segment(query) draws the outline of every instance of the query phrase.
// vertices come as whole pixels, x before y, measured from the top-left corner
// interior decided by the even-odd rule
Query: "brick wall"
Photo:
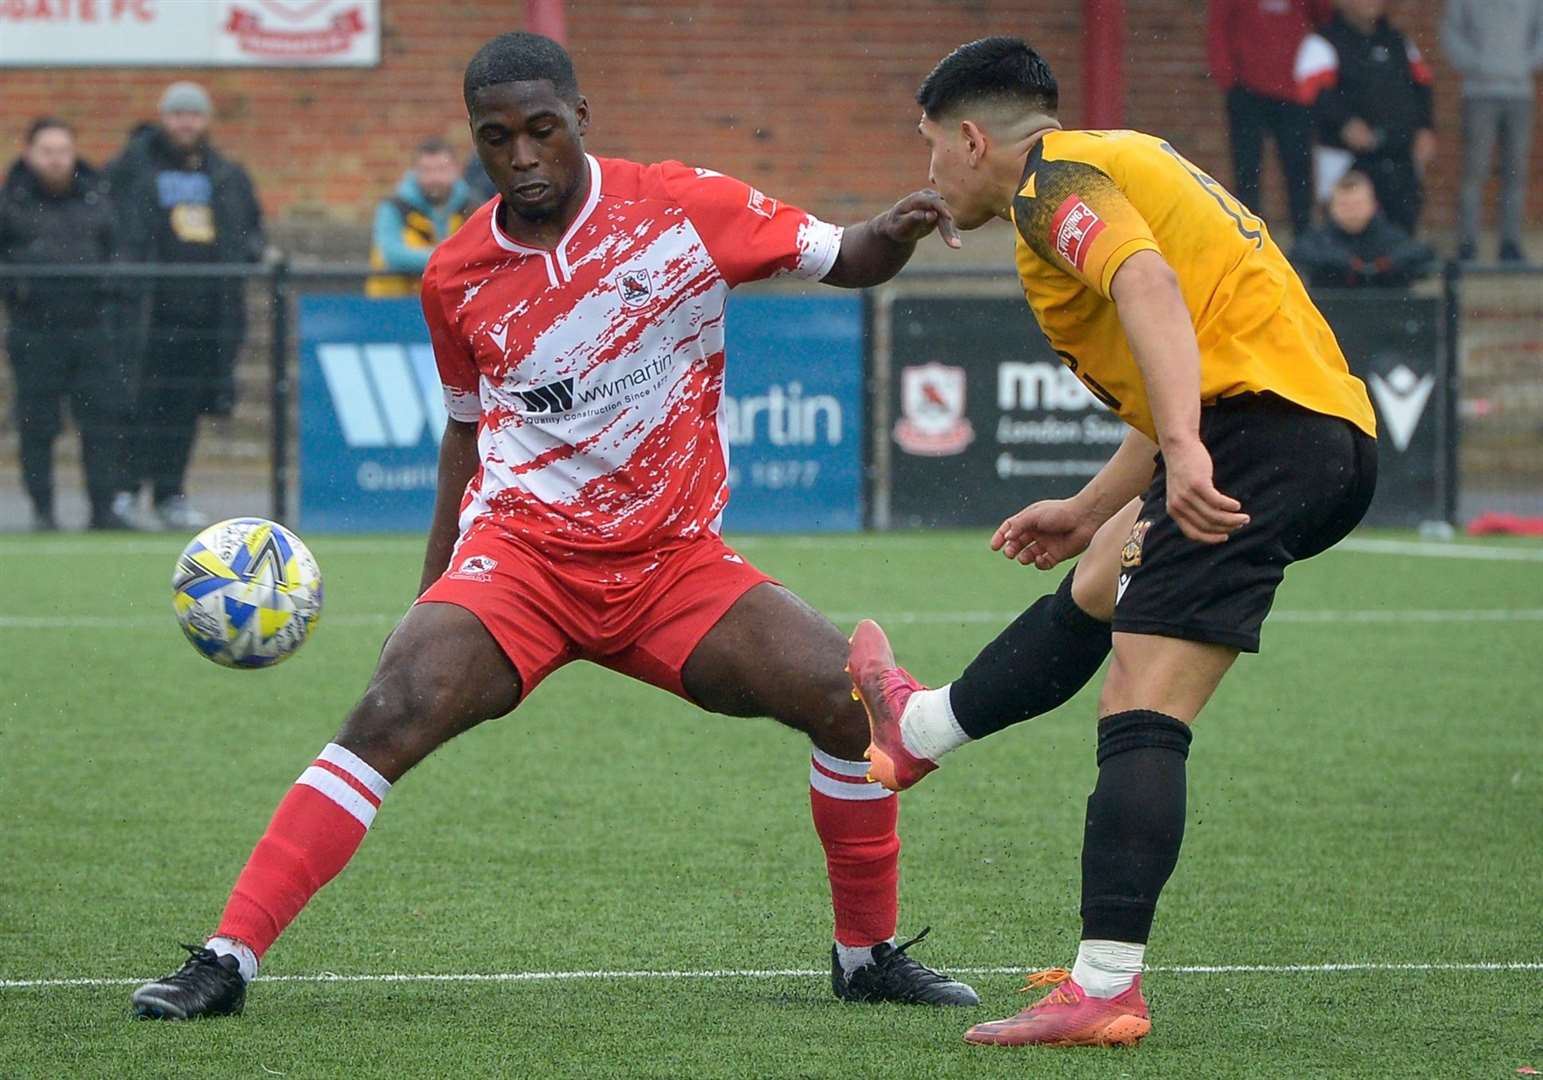
[[[600,153],[649,159],[676,157],[736,174],[780,196],[840,220],[867,213],[924,180],[925,158],[914,130],[914,84],[953,44],[992,32],[1021,32],[1049,56],[1063,83],[1068,120],[1078,118],[1081,6],[1073,0],[674,0],[568,0],[569,39],[595,118],[589,146]],[[384,62],[378,69],[304,72],[214,70],[197,73],[217,102],[217,140],[251,168],[269,213],[287,222],[291,237],[320,222],[360,225],[403,169],[406,149],[426,134],[443,134],[468,145],[458,87],[464,62],[485,37],[517,26],[524,6],[509,0],[385,0]],[[1163,134],[1220,177],[1229,176],[1219,98],[1205,76],[1203,0],[1128,0],[1128,124]],[[0,102],[0,132],[15,132],[39,112],[59,113],[79,126],[86,155],[99,161],[115,152],[132,123],[151,116],[162,87],[184,70],[6,71]],[[1435,30],[1439,3],[1394,0],[1394,11],[1435,63],[1443,144],[1426,219],[1438,230],[1452,221],[1458,153],[1456,80],[1440,59]],[[1534,190],[1532,217],[1543,221],[1543,191]],[[1267,210],[1278,210],[1279,191],[1267,181]]]

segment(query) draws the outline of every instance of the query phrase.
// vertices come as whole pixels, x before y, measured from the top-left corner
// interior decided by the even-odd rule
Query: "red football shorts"
[[[561,562],[545,557],[496,526],[475,525],[456,547],[449,569],[416,602],[453,604],[472,612],[492,635],[519,672],[523,701],[545,677],[571,660],[588,660],[687,698],[680,671],[698,644],[746,591],[772,579],[751,565],[716,536],[707,536],[663,552],[621,557],[577,557]]]

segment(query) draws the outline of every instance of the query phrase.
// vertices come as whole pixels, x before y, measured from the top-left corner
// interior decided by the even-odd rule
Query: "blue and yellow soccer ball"
[[[259,668],[274,665],[289,657],[305,643],[319,620],[323,598],[321,575],[315,557],[294,534],[277,523],[259,518],[236,518],[213,524],[197,535],[180,556],[172,579],[174,611],[185,636],[201,654],[220,665],[236,668]]]

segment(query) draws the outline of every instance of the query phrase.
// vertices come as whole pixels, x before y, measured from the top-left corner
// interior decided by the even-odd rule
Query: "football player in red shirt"
[[[286,795],[237,881],[214,936],[174,974],[138,988],[132,998],[139,1015],[174,1019],[238,1012],[260,957],[305,905],[352,857],[390,786],[437,747],[484,720],[505,715],[561,664],[584,658],[670,691],[716,714],[771,717],[810,735],[811,811],[826,857],[836,915],[831,978],[842,999],[973,1006],[975,991],[924,966],[897,944],[898,808],[895,795],[866,780],[867,719],[843,670],[848,644],[837,627],[730,549],[717,534],[727,491],[726,443],[718,423],[723,391],[723,317],[727,291],[741,282],[789,273],[848,288],[890,280],[934,229],[958,246],[948,211],[934,191],[917,192],[871,220],[842,230],[708,169],[595,158],[583,149],[591,114],[565,50],[547,38],[518,32],[493,39],[470,61],[463,88],[477,151],[499,193],[437,250],[424,276],[423,303],[450,415],[440,450],[438,493],[417,602],[390,635],[370,685],[337,734]]]

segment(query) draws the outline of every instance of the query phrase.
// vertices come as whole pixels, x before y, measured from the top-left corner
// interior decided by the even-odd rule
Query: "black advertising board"
[[[1073,495],[1109,459],[1127,428],[1098,402],[1052,352],[1020,297],[897,297],[890,309],[887,445],[888,526],[897,527],[992,526],[1033,500]],[[1353,371],[1366,382],[1378,416],[1380,442],[1379,487],[1367,524],[1408,527],[1441,517],[1449,475],[1450,399],[1442,358],[1442,303],[1438,298],[1348,291],[1320,294],[1314,299],[1334,329]]]
[[[1443,485],[1446,481],[1447,443],[1456,433],[1448,431],[1449,393],[1441,358],[1442,304],[1441,299],[1370,290],[1316,294],[1315,302],[1333,328],[1352,371],[1365,382],[1377,413],[1379,444],[1378,490],[1365,523],[1383,526],[1411,526],[1445,517]]]
[[[1031,501],[1073,495],[1104,464],[1124,437],[1125,425],[1099,404],[1050,349],[1021,297],[985,298],[926,297],[897,299],[891,307],[889,401],[890,523],[893,527],[994,525]]]

